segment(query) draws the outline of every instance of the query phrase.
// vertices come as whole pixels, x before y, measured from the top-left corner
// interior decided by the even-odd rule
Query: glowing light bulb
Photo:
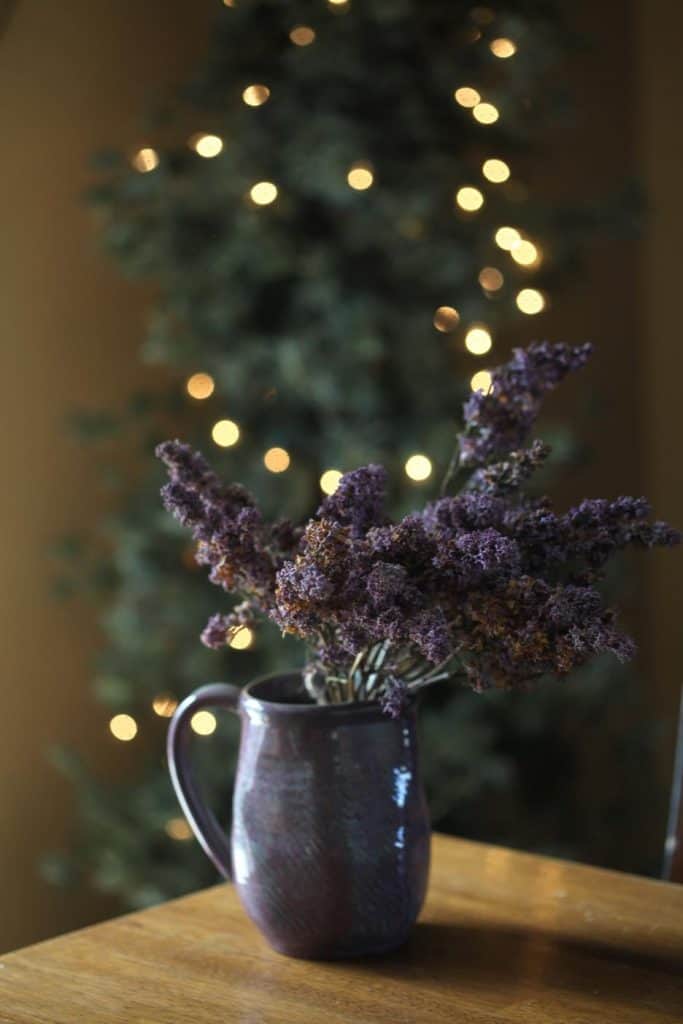
[[[215,158],[223,149],[223,140],[218,136],[213,134],[201,133],[197,133],[190,138],[189,145],[198,155],[206,159]]]
[[[413,454],[406,460],[404,468],[406,474],[408,478],[416,482],[421,482],[429,478],[432,472],[432,462],[425,454]]]
[[[252,645],[254,636],[253,631],[249,628],[244,626],[238,628],[232,633],[228,642],[229,647],[235,650],[244,650],[248,648]]]
[[[192,729],[197,735],[206,736],[210,735],[215,731],[217,724],[215,716],[211,712],[203,710],[195,713],[192,717],[190,723]]]
[[[487,291],[497,291],[503,286],[504,282],[503,274],[497,268],[491,267],[484,267],[480,272],[478,276],[479,284]]]
[[[355,163],[349,170],[347,176],[347,182],[350,187],[355,190],[364,191],[371,187],[374,181],[374,175],[370,166],[365,163]]]
[[[481,391],[488,393],[491,387],[492,381],[492,377],[490,372],[486,370],[481,370],[472,375],[470,382],[472,392]]]
[[[286,471],[288,469],[291,460],[289,454],[285,449],[278,447],[274,447],[267,450],[263,458],[265,466],[270,472],[279,473]]]
[[[460,316],[455,308],[448,306],[441,306],[436,309],[433,319],[433,324],[436,329],[443,333],[448,333],[454,331],[460,320]]]
[[[321,475],[319,483],[322,491],[327,495],[332,495],[336,491],[343,474],[339,471],[335,469],[328,469]]]
[[[245,104],[252,107],[258,107],[266,103],[270,95],[270,89],[266,86],[262,84],[252,84],[245,88],[242,94],[242,99]]]
[[[481,99],[480,93],[474,88],[467,86],[463,86],[455,90],[454,95],[455,101],[461,106],[467,108],[474,108],[480,103]]]
[[[208,373],[199,372],[192,375],[186,382],[186,389],[189,395],[196,400],[203,400],[211,396],[215,389],[215,383],[212,377]]]
[[[120,741],[131,741],[137,735],[138,729],[137,723],[133,717],[127,714],[117,714],[111,718],[109,725],[110,731],[115,738]]]
[[[154,170],[159,164],[160,160],[157,151],[149,147],[144,147],[137,151],[133,156],[131,160],[132,166],[138,171],[142,173],[147,173]]]
[[[501,37],[495,39],[490,42],[489,47],[492,53],[497,57],[501,59],[506,59],[513,56],[517,50],[515,43],[510,39]]]
[[[540,254],[538,248],[531,242],[527,240],[521,240],[520,243],[511,250],[511,256],[520,266],[531,266],[535,264],[539,261]]]
[[[154,713],[160,717],[166,718],[170,718],[177,708],[178,702],[172,694],[167,693],[163,693],[158,695],[153,699],[152,706]]]
[[[493,183],[502,183],[509,179],[511,171],[508,165],[501,159],[492,158],[486,160],[482,166],[482,173],[487,180]]]
[[[177,841],[183,841],[191,839],[193,834],[190,827],[184,818],[179,817],[168,820],[164,827],[166,832],[169,837]]]
[[[472,112],[475,119],[480,123],[486,125],[495,123],[499,118],[499,111],[493,104],[486,102],[480,102],[474,107]]]
[[[495,241],[499,248],[508,251],[512,250],[521,243],[521,236],[518,230],[512,227],[506,226],[498,228],[495,234]]]
[[[540,291],[530,288],[520,290],[516,297],[516,303],[520,311],[528,315],[534,315],[539,313],[544,309],[546,304],[544,296]]]
[[[289,36],[291,42],[295,45],[302,47],[308,46],[315,40],[316,34],[314,30],[308,26],[301,25],[295,27],[290,31]]]
[[[253,185],[249,193],[251,199],[253,203],[259,206],[263,206],[271,204],[277,198],[278,192],[277,186],[273,183],[269,181],[262,181]]]
[[[482,355],[487,353],[492,348],[492,340],[491,335],[488,329],[482,325],[473,325],[468,331],[465,337],[465,347],[472,355]]]
[[[331,7],[332,6],[340,7],[348,5],[349,0],[327,0]]]
[[[238,425],[233,421],[228,419],[224,419],[216,422],[212,428],[211,435],[214,442],[221,447],[230,447],[236,444],[240,436],[240,431]]]
[[[455,199],[458,206],[462,209],[468,212],[473,212],[479,210],[484,204],[484,196],[480,190],[471,186],[464,186],[457,190]]]

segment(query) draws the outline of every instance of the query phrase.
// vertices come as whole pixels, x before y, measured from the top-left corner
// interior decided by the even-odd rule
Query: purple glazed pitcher
[[[274,949],[289,956],[322,959],[377,953],[399,946],[407,937],[423,904],[429,868],[430,826],[418,765],[414,705],[396,720],[389,717],[374,703],[315,705],[307,695],[298,673],[262,679],[242,689],[228,684],[212,684],[198,689],[178,706],[168,733],[168,759],[172,782],[183,812],[204,850],[224,877],[232,877],[246,912]],[[220,707],[240,714],[242,730],[233,804],[232,840],[230,844],[198,791],[189,760],[190,720],[197,710]]]

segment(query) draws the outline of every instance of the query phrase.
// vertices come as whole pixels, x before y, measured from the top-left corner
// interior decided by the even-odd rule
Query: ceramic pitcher
[[[423,904],[429,867],[430,828],[417,757],[415,707],[409,707],[399,719],[389,718],[375,703],[316,705],[307,697],[299,674],[266,678],[241,689],[229,684],[212,684],[198,689],[178,706],[168,733],[168,759],[172,782],[183,811],[198,840],[221,874],[233,879],[247,914],[275,949],[287,955],[306,958],[335,958],[382,952],[400,945],[407,937]],[[231,844],[202,797],[192,771],[189,748],[192,716],[200,709],[223,708],[240,714],[241,737],[233,806]]]

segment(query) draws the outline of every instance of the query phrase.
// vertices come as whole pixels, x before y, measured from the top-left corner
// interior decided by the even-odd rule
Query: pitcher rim
[[[261,685],[278,680],[299,680],[303,684],[302,671],[296,671],[269,673],[254,680],[242,688],[240,699],[240,705],[247,713],[251,711],[274,715],[303,715],[307,717],[332,718],[338,721],[343,718],[354,717],[376,718],[386,722],[398,721],[409,716],[413,709],[414,702],[412,699],[405,712],[396,720],[385,713],[376,701],[352,701],[336,704],[323,705],[312,703],[296,703],[270,700],[254,695],[253,690]]]

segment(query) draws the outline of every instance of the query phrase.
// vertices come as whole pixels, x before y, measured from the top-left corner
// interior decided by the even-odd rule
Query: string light
[[[331,495],[335,493],[343,474],[339,471],[335,469],[327,469],[321,476],[319,481],[321,490],[327,495]]]
[[[240,436],[240,431],[238,425],[233,421],[228,419],[224,419],[216,422],[212,428],[211,435],[214,442],[220,447],[230,447],[236,444]]]
[[[252,107],[258,107],[266,103],[270,95],[270,89],[266,86],[262,84],[252,84],[245,88],[242,94],[242,99],[245,104]]]
[[[346,6],[350,0],[328,0],[329,5],[339,7]]]
[[[209,374],[203,372],[199,372],[192,375],[186,382],[186,390],[191,397],[197,400],[202,400],[206,399],[212,395],[215,389],[215,383],[213,379]]]
[[[470,381],[470,387],[473,392],[482,391],[486,394],[490,391],[492,381],[492,377],[490,372],[486,370],[480,370],[473,375]]]
[[[454,100],[461,106],[467,108],[474,108],[480,103],[481,97],[478,91],[472,87],[466,86],[457,88],[454,93]]]
[[[485,267],[479,272],[478,279],[481,287],[487,291],[497,291],[503,286],[504,282],[503,274],[497,268],[491,267]]]
[[[433,324],[436,329],[443,333],[448,333],[454,330],[457,326],[460,320],[460,316],[455,308],[448,306],[441,306],[436,309],[433,319]]]
[[[413,454],[406,460],[404,468],[406,474],[408,478],[416,482],[421,482],[429,478],[432,472],[432,464],[430,459],[424,454]]]
[[[290,31],[289,36],[291,42],[295,45],[302,47],[308,46],[315,40],[316,34],[314,30],[308,26],[301,25],[295,27]]]
[[[291,460],[288,452],[284,449],[280,447],[274,447],[267,450],[263,458],[265,466],[270,472],[279,473],[286,471],[288,469]]]
[[[539,262],[540,254],[537,246],[527,240],[521,240],[520,243],[511,250],[511,256],[519,265],[526,266],[531,266]]]
[[[499,118],[499,111],[493,104],[486,102],[480,102],[474,107],[472,112],[475,119],[480,123],[486,125],[495,123]]]
[[[520,311],[528,315],[534,315],[539,313],[544,309],[546,304],[544,296],[540,291],[530,288],[520,290],[516,297],[516,304]]]
[[[486,160],[482,166],[482,173],[487,180],[493,183],[501,183],[508,180],[511,172],[507,163],[500,159],[492,158]]]
[[[371,187],[374,181],[374,175],[372,169],[368,164],[359,162],[353,165],[349,170],[347,176],[347,183],[353,190],[364,191]]]
[[[471,186],[464,186],[457,190],[455,199],[458,206],[465,211],[472,212],[479,210],[484,204],[484,196],[480,190]]]
[[[184,818],[179,817],[170,819],[165,823],[165,831],[169,837],[177,841],[182,841],[189,840],[193,834],[190,827]]]
[[[515,43],[510,39],[501,37],[492,40],[489,46],[492,53],[497,57],[501,59],[506,59],[513,56],[517,50]]]
[[[172,694],[167,693],[163,693],[158,695],[153,699],[152,706],[154,713],[160,717],[165,718],[170,718],[177,708],[178,702]]]
[[[198,155],[206,159],[215,158],[223,149],[223,142],[221,138],[215,134],[197,133],[190,138],[189,145]]]
[[[210,735],[215,731],[217,724],[215,716],[211,712],[203,710],[195,713],[192,717],[190,723],[192,729],[197,735],[206,736]]]
[[[259,206],[263,206],[271,204],[277,198],[278,192],[277,186],[273,183],[269,181],[262,181],[253,185],[249,193],[251,199],[253,203]]]
[[[484,355],[492,348],[492,340],[491,335],[488,329],[482,325],[473,325],[468,331],[465,337],[465,347],[472,355]]]
[[[522,240],[519,231],[515,228],[507,226],[498,228],[495,234],[495,241],[499,248],[507,251],[511,251],[520,244]]]
[[[228,642],[229,647],[235,650],[244,650],[252,646],[254,636],[253,632],[250,628],[243,626],[235,630],[232,634]]]
[[[142,173],[147,173],[154,170],[159,164],[160,160],[157,152],[153,148],[145,147],[137,151],[133,156],[131,160],[132,166],[138,171]]]
[[[133,717],[127,714],[118,714],[113,716],[109,723],[109,727],[112,734],[117,740],[125,742],[130,741],[137,735],[138,729],[137,723]]]

